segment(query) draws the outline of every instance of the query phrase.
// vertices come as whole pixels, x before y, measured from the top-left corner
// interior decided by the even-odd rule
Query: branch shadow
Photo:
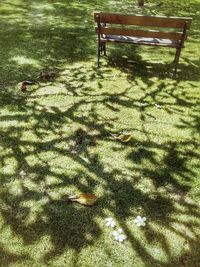
[[[55,80],[32,87],[27,95],[18,94],[15,87],[4,86],[0,94],[1,111],[0,116],[1,129],[0,134],[0,160],[1,200],[1,227],[9,226],[13,234],[22,240],[24,246],[36,245],[43,237],[49,237],[51,246],[40,252],[40,259],[45,265],[63,254],[67,250],[74,250],[77,258],[85,248],[95,244],[104,233],[100,218],[107,217],[108,212],[113,215],[128,236],[130,248],[137,254],[145,266],[169,266],[175,264],[189,264],[197,261],[198,254],[194,249],[199,245],[198,234],[200,213],[198,204],[190,199],[191,182],[198,177],[198,166],[194,168],[200,157],[198,149],[199,117],[197,105],[199,101],[195,94],[188,94],[181,82],[187,80],[188,87],[193,87],[193,81],[197,81],[198,63],[193,61],[194,65],[189,69],[194,76],[186,75],[190,65],[183,65],[180,80],[174,81],[168,78],[166,71],[170,67],[165,64],[149,63],[144,62],[138,50],[126,47],[114,51],[108,59],[108,63],[99,70],[84,64],[95,51],[93,44],[94,35],[91,28],[80,26],[80,19],[70,24],[74,11],[78,17],[82,17],[82,8],[69,5],[62,12],[68,11],[69,17],[56,26],[56,34],[52,33],[52,25],[41,25],[36,28],[30,20],[19,22],[18,29],[15,33],[16,48],[20,43],[26,46],[31,39],[40,40],[36,47],[37,53],[32,54],[32,45],[26,47],[25,58],[33,58],[32,63],[20,63],[23,58],[16,58],[13,49],[5,47],[2,60],[6,70],[3,74],[3,79],[8,85],[7,71],[12,76],[11,83],[16,84],[28,71],[31,75],[47,65],[58,66],[66,61],[64,54],[72,65],[62,69]],[[89,208],[62,201],[63,196],[86,191],[99,192],[100,197],[96,206]],[[149,220],[148,227],[144,228],[143,232],[145,243],[141,241],[126,221],[139,213],[144,214]],[[0,251],[3,266],[26,260],[34,261],[29,254],[20,256],[2,247]],[[182,239],[187,245],[187,252],[183,249],[175,260],[171,247],[172,241],[167,239],[169,231],[173,237]],[[118,143],[109,133],[130,130],[135,134],[128,144]],[[113,73],[127,82],[125,88],[111,88],[110,83],[113,79]],[[166,262],[153,252],[153,248],[159,248],[166,257]],[[13,46],[13,37],[1,34],[5,42]],[[60,9],[54,13],[62,11],[64,1],[53,5]],[[30,11],[22,5],[24,17]],[[184,138],[179,131],[190,132]],[[44,45],[44,39],[51,43],[50,47]],[[25,35],[28,24],[30,28],[29,35]],[[137,117],[138,127],[135,123],[133,116]],[[171,130],[179,134],[170,135]],[[126,115],[120,119],[120,112]],[[170,120],[176,117],[175,124]],[[12,28],[16,21],[9,24]],[[163,112],[162,119],[158,113]],[[81,61],[78,65],[72,63]],[[108,252],[113,248],[107,247]]]

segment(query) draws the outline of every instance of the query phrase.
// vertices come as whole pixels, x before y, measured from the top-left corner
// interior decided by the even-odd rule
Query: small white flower
[[[122,241],[126,240],[126,236],[123,234],[121,234],[116,237],[118,238],[114,238],[119,242],[124,242]]]
[[[26,175],[25,171],[23,170],[21,170],[19,174],[21,175],[19,176],[23,176],[22,177]]]
[[[140,103],[140,106],[144,106],[144,107],[149,105],[147,104],[149,103]]]
[[[119,230],[113,231],[112,235],[114,236],[115,240],[119,242],[124,242],[122,241],[126,240],[126,236],[123,234],[121,233],[123,232],[122,229],[117,229]]]
[[[114,228],[116,225],[116,224],[113,218],[107,218],[105,219],[106,223],[106,226]]]
[[[71,152],[73,154],[77,154],[77,150],[76,149],[72,149]]]
[[[114,237],[118,235],[118,231],[113,231],[112,235],[114,236]]]
[[[158,104],[155,104],[156,107],[160,109],[162,107]]]
[[[147,221],[146,217],[137,216],[135,220],[134,218],[134,222],[138,227],[142,226],[145,226],[146,224],[146,219]]]

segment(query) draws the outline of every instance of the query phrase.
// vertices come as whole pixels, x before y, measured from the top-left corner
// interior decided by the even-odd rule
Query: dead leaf
[[[26,88],[26,84],[22,83],[21,86],[21,90],[22,92],[26,92],[27,86]]]
[[[26,92],[27,91],[27,87],[28,85],[32,85],[36,83],[32,81],[24,81],[20,83],[20,88],[22,92]]]
[[[40,72],[39,78],[45,81],[49,81],[51,78],[55,78],[57,74],[56,72],[52,71],[44,71]]]
[[[115,139],[125,143],[129,141],[131,141],[129,140],[133,137],[132,136],[131,134],[121,134],[119,135],[111,134],[114,138]]]
[[[94,194],[88,193],[82,193],[78,196],[76,196],[68,197],[69,200],[80,203],[80,204],[88,206],[91,206],[95,204],[97,200],[97,198]]]

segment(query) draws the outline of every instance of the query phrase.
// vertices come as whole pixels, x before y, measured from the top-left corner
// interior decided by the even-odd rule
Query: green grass
[[[2,0],[0,7],[0,90],[0,263],[2,267],[79,266],[83,267],[98,266],[137,267],[148,266],[183,266],[192,267],[199,266],[200,258],[200,163],[199,139],[200,123],[199,115],[200,109],[199,37],[200,0],[166,0],[159,6],[160,1],[149,1],[144,9],[137,8],[134,1],[85,1],[46,0],[42,1]],[[175,51],[171,49],[116,45],[108,47],[108,58],[103,58],[100,70],[95,69],[96,55],[96,39],[92,14],[96,10],[177,16],[193,16],[193,24],[184,50],[182,51],[177,80],[171,79],[172,62]],[[81,192],[90,192],[98,195],[98,203],[93,207],[85,207],[75,203],[61,202],[63,196],[77,194]],[[58,74],[49,81],[28,87],[28,93],[21,93],[18,83],[26,79],[34,79],[43,70],[53,70]],[[106,228],[104,219],[112,216],[117,223],[117,227],[121,227],[127,236],[127,240],[121,244],[113,240],[111,228]],[[128,132],[132,134],[131,142],[124,144],[112,139],[110,133]],[[144,228],[137,228],[132,221],[138,215],[147,216],[148,222]]]

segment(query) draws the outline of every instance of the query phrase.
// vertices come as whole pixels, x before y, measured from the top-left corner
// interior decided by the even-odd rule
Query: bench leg
[[[106,56],[106,43],[104,43],[103,46],[104,56]]]
[[[175,78],[176,77],[178,65],[181,51],[181,48],[178,48],[177,47],[175,56],[174,61],[174,65],[175,63],[174,69],[173,78]]]
[[[99,42],[98,44],[98,50],[97,63],[97,68],[101,67],[100,66],[100,60],[101,50],[101,46]]]
[[[101,67],[100,66],[100,57],[102,54],[106,55],[106,44],[104,43],[98,43],[98,53],[97,68]]]

